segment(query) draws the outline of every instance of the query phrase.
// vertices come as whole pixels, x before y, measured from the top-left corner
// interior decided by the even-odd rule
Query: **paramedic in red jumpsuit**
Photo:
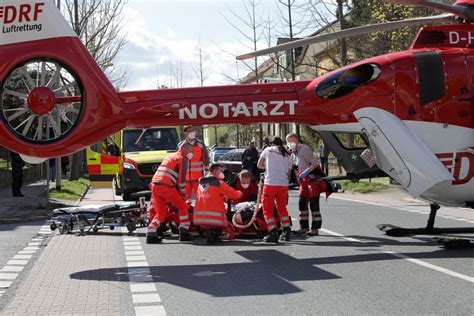
[[[274,207],[275,201],[283,232],[280,236],[280,240],[290,241],[291,223],[286,205],[288,198],[288,188],[291,171],[292,163],[290,155],[284,146],[280,137],[274,137],[271,143],[271,146],[266,148],[261,154],[258,164],[258,168],[265,169],[265,176],[262,197],[262,202],[264,217],[267,224],[268,235],[264,237],[264,241],[278,243],[279,238],[277,228],[277,223],[274,216]]]
[[[319,230],[322,226],[322,218],[320,210],[320,195],[321,191],[320,186],[317,182],[310,181],[310,177],[306,177],[299,181],[299,216],[300,228],[299,232],[311,236],[315,236],[319,235]],[[308,168],[310,168],[324,176],[324,174],[318,163],[318,161],[312,150],[306,145],[300,143],[300,138],[295,132],[286,136],[287,145],[292,151],[292,156],[294,161],[297,165],[299,174]],[[309,215],[308,203],[310,207],[312,220],[311,229],[309,231]]]
[[[208,169],[209,163],[209,155],[208,150],[204,143],[200,140],[196,138],[196,133],[194,128],[191,124],[187,126],[184,126],[183,131],[186,137],[183,141],[178,144],[178,148],[181,144],[186,143],[192,146],[193,152],[193,157],[190,161],[189,168],[186,174],[186,195],[187,199],[192,199],[196,192],[198,186],[198,182],[200,178],[204,176]]]
[[[185,180],[187,169],[193,153],[192,147],[185,143],[179,146],[178,151],[166,157],[157,170],[152,179],[152,197],[154,214],[149,213],[155,217],[150,218],[150,224],[147,229],[146,238],[146,243],[157,243],[161,242],[163,233],[167,230],[166,223],[168,212],[168,203],[178,209],[180,221],[179,234],[179,241],[189,240],[189,236],[188,231],[191,223],[188,212],[188,205],[184,199],[185,193]]]
[[[240,191],[235,190],[229,186],[223,181],[224,177],[224,166],[218,163],[215,163],[210,165],[210,173],[205,177],[200,178],[197,192],[197,196],[193,214],[193,223],[201,228],[205,230],[208,239],[208,243],[215,243],[218,239],[218,230],[222,230],[226,231],[226,228],[232,228],[231,224],[227,221],[226,209],[225,205],[226,199],[232,199],[232,200],[241,198],[242,194]],[[233,238],[233,229],[230,233]]]

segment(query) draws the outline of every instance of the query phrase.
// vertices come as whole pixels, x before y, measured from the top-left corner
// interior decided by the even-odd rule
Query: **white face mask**
[[[196,134],[195,132],[191,132],[187,134],[188,139],[193,140],[196,138]]]
[[[296,148],[297,144],[293,142],[288,142],[288,144],[287,144],[290,149],[294,150]]]
[[[220,179],[224,179],[225,178],[225,174],[222,172],[218,174],[220,175],[218,176]]]
[[[193,156],[193,153],[188,153],[186,156],[188,160],[192,160]]]
[[[249,186],[249,184],[241,184],[241,185],[243,189],[247,189]]]

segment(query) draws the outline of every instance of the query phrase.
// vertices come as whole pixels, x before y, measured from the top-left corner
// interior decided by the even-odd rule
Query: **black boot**
[[[207,229],[206,231],[205,229],[205,234],[207,238],[207,243],[210,244],[215,244],[217,242],[217,238],[215,230],[211,229]]]
[[[278,233],[276,229],[274,229],[266,235],[263,239],[264,242],[271,243],[278,243],[279,237],[278,238]]]
[[[285,227],[283,230],[283,231],[279,238],[280,241],[290,241],[290,239],[291,227]]]
[[[189,233],[188,229],[181,227],[179,229],[179,241],[187,241],[191,240],[191,237]]]
[[[148,244],[152,244],[161,243],[163,238],[163,234],[167,229],[166,224],[162,223],[156,230],[147,230],[146,237],[146,243]]]

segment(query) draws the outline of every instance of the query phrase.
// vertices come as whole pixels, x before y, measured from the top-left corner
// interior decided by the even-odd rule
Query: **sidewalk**
[[[53,234],[31,270],[16,292],[14,298],[2,312],[2,315],[133,315],[130,288],[127,282],[122,282],[127,276],[120,272],[118,268],[126,266],[121,230],[116,231],[102,230],[98,233],[82,236]],[[111,189],[100,190],[91,188],[80,205],[110,203],[114,198]],[[91,274],[91,280],[74,279],[70,276],[79,273],[85,273],[85,271]],[[111,272],[93,275],[98,269]]]
[[[48,213],[51,213],[46,208],[47,204],[47,200],[46,196],[42,197],[44,195],[46,188],[46,181],[38,181],[23,185],[22,191],[25,196],[20,198],[12,196],[11,187],[0,188],[0,195],[1,199],[0,204],[0,224],[5,224],[43,220],[48,219]]]

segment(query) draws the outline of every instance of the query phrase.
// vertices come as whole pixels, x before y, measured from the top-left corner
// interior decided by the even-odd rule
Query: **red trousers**
[[[197,197],[196,196],[199,183],[198,180],[194,180],[192,181],[186,181],[186,195],[187,199],[192,199],[194,194],[194,197]]]
[[[289,227],[291,222],[290,221],[287,208],[286,207],[288,195],[288,186],[276,186],[264,185],[263,190],[262,199],[262,203],[264,216],[267,226],[268,231],[271,231],[277,227],[276,221],[274,217],[274,206],[276,201],[277,209],[281,224],[282,227]]]
[[[150,220],[155,224],[153,225],[158,225],[162,223],[166,223],[168,214],[168,203],[177,208],[179,212],[180,226],[188,230],[190,226],[190,220],[188,212],[188,206],[185,201],[175,188],[164,185],[160,185],[152,184],[152,194],[154,214],[154,218]],[[152,213],[150,209],[150,218]]]

